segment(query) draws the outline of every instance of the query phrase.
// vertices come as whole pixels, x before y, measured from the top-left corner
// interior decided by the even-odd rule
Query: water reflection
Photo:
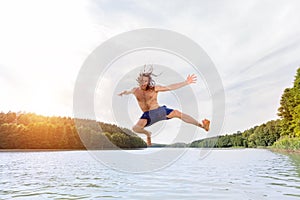
[[[280,154],[288,157],[291,163],[291,165],[295,167],[295,169],[293,170],[297,175],[300,179],[300,153],[293,153],[283,152],[278,153]]]

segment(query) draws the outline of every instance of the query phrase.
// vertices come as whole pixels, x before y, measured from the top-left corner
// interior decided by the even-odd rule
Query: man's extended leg
[[[196,120],[192,117],[177,110],[173,110],[169,115],[166,116],[169,118],[178,118],[182,120],[187,123],[189,123],[202,128],[206,130],[207,132],[209,129],[210,121],[206,119],[202,120],[202,124]]]
[[[139,119],[139,120],[136,125],[133,126],[132,129],[134,132],[145,134],[147,137],[147,145],[150,146],[151,146],[151,132],[148,131],[144,129],[145,125],[147,124],[147,120],[145,119]]]

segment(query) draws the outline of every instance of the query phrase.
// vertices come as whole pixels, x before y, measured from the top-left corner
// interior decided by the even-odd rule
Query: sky
[[[125,32],[142,28],[154,28],[171,30],[186,36],[201,46],[213,62],[221,78],[225,93],[225,118],[221,133],[214,134],[229,134],[245,130],[259,124],[278,118],[277,111],[280,104],[280,98],[285,88],[292,86],[296,70],[300,65],[300,0],[256,0],[242,1],[238,0],[160,1],[156,0],[152,1],[66,0],[0,0],[0,89],[1,93],[0,104],[0,111],[4,112],[13,111],[33,112],[44,115],[53,116],[73,116],[73,93],[78,74],[84,62],[93,50],[109,39]],[[116,119],[112,114],[112,108],[108,105],[121,100],[113,94],[105,95],[102,100],[100,95],[116,89],[115,79],[109,78],[113,71],[101,81],[95,94],[95,101],[100,100],[106,103],[95,102],[97,119],[109,123],[116,123]],[[174,139],[174,133],[179,127],[180,121],[170,121],[154,126],[152,131],[157,132],[153,142],[164,143],[178,142],[183,141]],[[208,90],[199,76],[197,84],[190,87],[195,94],[203,94],[196,98],[203,107],[197,110],[199,117],[210,117],[211,107]],[[179,95],[181,99],[190,89],[181,89],[176,93],[162,94],[160,101],[178,109],[182,106],[176,99]],[[129,96],[122,99],[128,105],[125,111],[129,113],[132,124],[142,115],[134,98]],[[135,87],[135,80],[129,81],[124,77],[118,81],[123,81],[130,87]],[[128,77],[132,79],[137,71],[128,70]],[[120,122],[118,125],[129,128],[133,125]],[[171,55],[164,55],[160,52],[154,52],[160,54],[165,60]],[[163,74],[161,78],[157,78],[158,83],[169,84],[162,81]],[[171,63],[161,61],[160,65],[167,66]],[[185,70],[182,77],[193,71]],[[128,56],[126,63],[134,63]],[[199,131],[198,134],[204,136],[203,132]],[[197,134],[193,139],[200,139]],[[154,61],[148,58],[149,62]]]

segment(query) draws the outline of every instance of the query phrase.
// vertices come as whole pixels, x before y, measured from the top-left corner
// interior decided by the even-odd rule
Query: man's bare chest
[[[154,91],[137,91],[135,95],[138,101],[147,101],[152,100],[157,98],[157,93]]]

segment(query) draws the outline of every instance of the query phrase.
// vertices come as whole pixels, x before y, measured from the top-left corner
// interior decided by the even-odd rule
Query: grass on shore
[[[276,149],[280,149],[290,151],[300,151],[300,138],[298,137],[292,138],[288,137],[284,137],[280,139],[273,144],[272,148]]]

